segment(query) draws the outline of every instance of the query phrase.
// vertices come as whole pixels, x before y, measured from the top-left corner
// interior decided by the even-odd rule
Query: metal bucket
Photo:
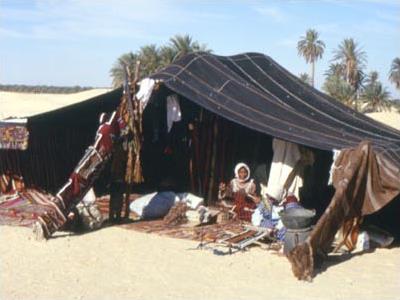
[[[289,252],[298,245],[304,243],[304,242],[310,234],[313,228],[309,227],[308,228],[298,229],[287,229],[285,236],[284,246],[283,250],[285,255],[288,255]]]

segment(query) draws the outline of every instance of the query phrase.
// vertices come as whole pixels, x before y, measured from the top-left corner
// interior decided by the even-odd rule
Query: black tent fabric
[[[325,150],[352,148],[365,140],[370,141],[377,155],[383,155],[393,172],[399,174],[400,170],[400,132],[373,120],[355,111],[323,93],[304,83],[266,55],[255,53],[247,53],[231,56],[219,56],[202,52],[197,52],[185,56],[150,77],[160,80],[171,90],[187,98],[208,110],[234,122],[254,130],[279,138],[303,145]]]
[[[28,117],[27,127],[29,131],[29,136],[28,149],[24,151],[0,149],[0,174],[9,172],[23,176],[26,185],[32,187],[38,187],[49,192],[54,192],[58,190],[62,184],[66,181],[87,147],[93,141],[98,123],[99,115],[103,112],[109,113],[116,109],[120,101],[122,94],[122,87],[109,92],[78,103],[63,107],[59,109],[44,113]]]

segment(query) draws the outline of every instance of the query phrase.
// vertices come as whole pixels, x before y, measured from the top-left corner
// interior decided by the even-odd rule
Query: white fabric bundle
[[[177,122],[181,120],[181,111],[179,103],[178,96],[174,94],[167,97],[167,128],[169,133],[172,127],[173,123],[173,122]]]

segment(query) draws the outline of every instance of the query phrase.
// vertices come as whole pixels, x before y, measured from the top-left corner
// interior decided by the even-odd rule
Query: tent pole
[[[138,180],[134,174],[134,172],[138,172],[137,167],[138,154],[140,156],[140,149],[139,153],[135,153],[135,146],[140,148],[139,144],[141,143],[141,123],[141,116],[142,112],[140,108],[140,104],[136,98],[136,85],[139,79],[140,61],[136,62],[134,78],[132,83],[128,67],[126,67],[126,71],[128,76],[129,83],[131,84],[128,88],[132,87],[132,92],[131,96],[127,100],[127,106],[129,114],[129,128],[133,135],[133,140],[129,142],[128,149],[128,155],[125,178],[127,183],[125,197],[125,206],[124,219],[129,220],[129,213],[130,197],[132,185],[133,182],[138,183],[142,180]]]

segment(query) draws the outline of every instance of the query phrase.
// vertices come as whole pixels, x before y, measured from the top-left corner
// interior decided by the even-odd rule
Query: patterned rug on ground
[[[228,237],[243,231],[248,223],[237,221],[230,221],[220,224],[208,224],[197,226],[191,223],[187,223],[178,225],[168,225],[162,220],[153,220],[139,221],[132,212],[130,215],[130,220],[121,224],[112,224],[125,229],[148,233],[152,233],[177,238],[208,242],[214,242]],[[7,195],[0,196],[0,225],[21,226],[31,227],[37,219],[39,213],[45,211],[52,215],[54,210],[52,203],[53,196],[44,192],[33,189],[29,189],[25,191]],[[107,219],[109,211],[109,196],[104,196],[96,199],[96,203],[104,218]],[[135,200],[140,195],[134,194],[130,196],[130,202]],[[122,211],[124,216],[125,204]]]
[[[242,232],[245,228],[246,223],[238,221],[231,221],[221,224],[213,224],[198,226],[189,223],[178,225],[167,225],[163,220],[157,219],[159,220],[147,220],[133,221],[123,224],[115,225],[126,229],[140,231],[140,232],[151,233],[168,236],[176,238],[187,239],[198,241],[213,242],[230,236]],[[100,210],[105,218],[108,218],[109,204],[109,197],[105,196],[97,199],[96,202]],[[130,201],[134,201],[139,195],[135,194],[131,196]],[[131,212],[130,219],[135,220],[135,217]]]
[[[38,219],[38,215],[45,215],[46,217],[54,219],[54,221],[62,223],[65,220],[62,213],[54,203],[53,201],[54,197],[51,195],[35,189],[27,189],[23,191],[0,195],[0,225],[21,226],[31,227]]]

